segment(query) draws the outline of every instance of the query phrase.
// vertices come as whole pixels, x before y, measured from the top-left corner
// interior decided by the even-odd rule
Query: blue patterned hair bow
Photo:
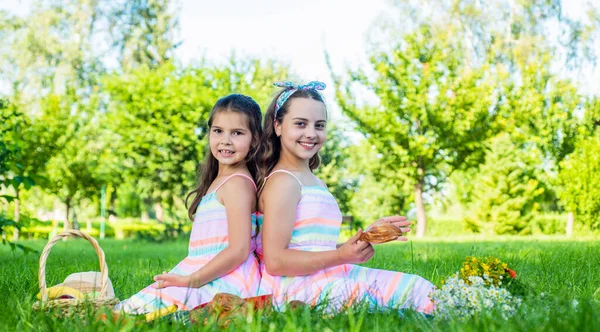
[[[309,90],[320,91],[325,89],[326,87],[325,83],[318,81],[312,81],[306,84],[302,85],[298,85],[288,81],[282,82],[275,82],[274,85],[280,87],[284,88],[285,90],[278,98],[276,102],[276,108],[274,113],[274,117],[276,117],[278,111],[289,98],[294,93],[299,90]]]

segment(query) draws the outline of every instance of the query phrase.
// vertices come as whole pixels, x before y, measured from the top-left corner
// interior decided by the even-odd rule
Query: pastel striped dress
[[[170,287],[159,289],[149,286],[145,288],[130,298],[116,305],[115,310],[124,311],[130,314],[142,314],[151,312],[174,305],[180,310],[191,310],[200,305],[211,301],[216,294],[221,293],[233,294],[243,298],[256,296],[260,281],[259,265],[254,253],[256,246],[255,239],[251,239],[251,252],[246,261],[233,271],[199,288],[177,287]],[[169,272],[184,275],[189,275],[201,268],[228,246],[228,225],[225,207],[219,202],[216,193],[225,182],[235,176],[242,176],[253,182],[251,178],[242,174],[234,174],[227,178],[212,192],[204,196],[198,206],[195,216],[190,237],[188,256]],[[252,214],[252,233],[256,233],[256,215]]]
[[[325,311],[337,311],[352,304],[366,301],[372,309],[412,309],[430,315],[435,307],[427,295],[434,289],[434,285],[420,276],[404,273],[370,268],[348,264],[331,267],[309,275],[290,277],[269,275],[264,265],[261,233],[257,238],[257,252],[260,261],[262,278],[260,288],[260,294],[273,294],[273,305],[281,311],[287,302],[296,300],[312,305],[325,304]],[[294,176],[301,187],[301,197],[296,210],[296,220],[288,248],[306,251],[322,251],[335,250],[342,220],[342,215],[334,198],[324,186],[304,186],[293,173],[283,170],[278,170],[271,173],[284,172]],[[263,216],[259,214],[258,221],[259,229],[262,229]]]

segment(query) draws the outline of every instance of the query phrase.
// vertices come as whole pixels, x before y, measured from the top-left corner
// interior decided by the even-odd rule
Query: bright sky
[[[348,64],[355,68],[360,64],[366,62],[365,50],[367,34],[370,26],[386,12],[388,0],[311,0],[293,1],[271,0],[221,0],[217,1],[201,0],[181,0],[180,27],[180,37],[183,43],[177,51],[177,56],[185,64],[205,58],[212,62],[224,62],[234,51],[237,56],[250,56],[271,58],[279,60],[290,65],[293,71],[306,80],[321,80],[331,86],[330,74],[325,62],[324,51],[329,52],[334,70],[340,74]],[[583,91],[600,93],[600,69],[593,72],[579,74],[574,78],[582,83]],[[0,0],[0,9],[6,9],[22,15],[26,14],[33,0]],[[564,10],[571,14],[581,14],[576,1],[564,1]],[[325,95],[328,100],[333,100],[333,89],[327,89]]]
[[[330,0],[326,1],[314,0],[292,1],[270,0],[246,1],[229,0],[211,1],[183,0],[180,21],[183,44],[177,53],[184,63],[206,57],[212,60],[223,61],[235,50],[237,55],[274,58],[290,64],[294,72],[307,80],[320,80],[330,85],[331,81],[324,55],[325,49],[329,53],[336,71],[341,71],[344,67],[344,63],[357,64],[365,59],[364,51],[367,29],[385,7],[385,0]]]

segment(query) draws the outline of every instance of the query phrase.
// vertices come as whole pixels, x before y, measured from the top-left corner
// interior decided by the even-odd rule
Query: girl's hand
[[[184,276],[176,274],[168,274],[165,272],[162,274],[154,276],[153,280],[156,281],[152,286],[155,288],[160,289],[167,287],[177,286],[178,287],[186,287],[190,286],[190,280],[189,276]]]
[[[403,216],[386,216],[388,217],[383,217],[376,221],[366,228],[368,229],[374,225],[383,224],[392,224],[400,228],[403,233],[405,234],[411,230],[410,228],[411,222],[406,220],[408,219]],[[407,241],[408,239],[402,236],[397,239],[399,241]]]
[[[360,228],[357,233],[337,249],[339,257],[343,263],[352,263],[356,264],[365,262],[372,258],[375,253],[374,249],[370,243],[360,240],[359,239],[362,233]]]

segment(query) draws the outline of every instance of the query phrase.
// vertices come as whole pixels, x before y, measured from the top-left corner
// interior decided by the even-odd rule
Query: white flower
[[[514,313],[522,301],[518,298],[513,296],[507,291],[491,284],[487,286],[482,278],[477,276],[472,276],[468,277],[470,285],[459,278],[458,273],[447,279],[441,289],[437,289],[429,295],[436,305],[435,315],[444,318],[455,316],[462,320],[484,310],[488,310],[497,309],[501,311],[501,315],[505,320]]]

